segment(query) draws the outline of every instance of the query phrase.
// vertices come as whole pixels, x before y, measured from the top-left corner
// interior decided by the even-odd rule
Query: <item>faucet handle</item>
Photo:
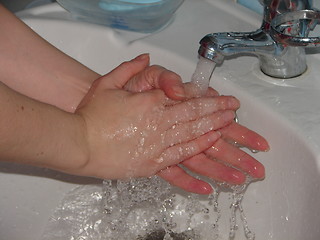
[[[311,31],[313,31],[320,22],[320,11],[316,10],[309,10],[301,10],[280,14],[273,19],[271,23],[270,35],[278,42],[286,46],[297,46],[312,47],[319,46],[320,42],[320,37],[313,37],[309,36]]]

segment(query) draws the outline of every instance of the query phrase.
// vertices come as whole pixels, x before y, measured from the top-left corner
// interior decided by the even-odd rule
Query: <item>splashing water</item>
[[[198,196],[194,195],[182,195],[177,188],[173,188],[165,181],[156,176],[151,178],[136,179],[125,181],[104,181],[103,190],[100,186],[90,185],[80,187],[70,192],[65,198],[50,219],[41,240],[119,240],[201,240],[210,234],[204,223],[211,220],[210,207],[200,202]],[[206,235],[202,234],[206,231]]]
[[[252,179],[251,178],[247,176],[246,183],[242,185],[238,186],[231,186],[232,194],[232,203],[230,209],[231,207],[230,227],[229,238],[230,240],[234,239],[236,234],[237,226],[236,216],[237,210],[240,212],[240,218],[242,222],[245,236],[247,240],[253,240],[255,239],[255,235],[249,228],[242,204],[243,197],[248,186],[252,181]]]
[[[250,231],[242,205],[242,199],[251,179],[247,178],[247,182],[239,186],[232,186],[225,183],[212,182],[214,192],[207,197],[193,194],[187,194],[181,190],[171,186],[160,178],[156,177],[117,181],[105,180],[102,187],[93,185],[79,187],[68,194],[64,199],[51,218],[43,235],[42,240],[116,240],[120,239],[125,240],[201,240],[206,239],[221,240],[219,225],[222,215],[229,214],[230,218],[229,240],[234,240],[238,228],[237,219],[237,212],[239,212],[244,230],[245,238],[249,240],[255,239],[255,235]],[[199,97],[205,94],[209,86],[210,79],[216,63],[200,57],[196,70],[192,77],[192,82],[195,86],[195,95]],[[231,194],[230,213],[223,211],[219,204],[219,196],[224,192]]]

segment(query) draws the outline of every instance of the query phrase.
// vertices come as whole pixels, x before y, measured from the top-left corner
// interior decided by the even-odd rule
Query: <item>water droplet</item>
[[[53,218],[57,224],[57,232],[60,232],[61,224],[73,223],[72,228],[75,232],[77,239],[114,240],[123,239],[127,240],[137,239],[141,240],[154,239],[161,235],[161,240],[184,239],[196,240],[205,239],[219,239],[219,223],[222,213],[218,202],[219,194],[223,191],[231,192],[230,199],[231,203],[230,228],[229,237],[233,239],[239,226],[237,222],[237,215],[239,211],[246,238],[250,240],[254,240],[254,234],[250,231],[241,203],[250,179],[242,186],[234,186],[224,183],[212,182],[214,191],[204,202],[198,195],[189,194],[181,199],[181,195],[175,193],[175,189],[166,182],[158,177],[134,179],[119,181],[104,180],[103,185],[103,191],[95,190],[89,194],[81,188],[69,194],[58,209]],[[146,128],[143,132],[135,126],[131,125],[126,129],[117,132],[107,137],[130,137],[133,133],[140,136],[137,149],[129,154],[135,160],[157,146],[145,147],[147,135],[152,131],[156,131],[164,109],[154,109],[154,119],[147,120]],[[207,90],[211,74],[215,66],[213,62],[204,59],[200,59],[192,81],[199,96],[203,95]],[[192,226],[194,217],[201,215],[201,220],[195,222],[200,225],[209,226],[206,236],[200,228]],[[191,152],[195,149],[179,147],[178,152],[181,156]],[[161,157],[153,161],[161,164],[165,159]],[[202,122],[193,131],[197,131],[206,123]],[[164,135],[159,141],[164,144]],[[173,232],[178,227],[181,231]],[[53,234],[51,228],[48,234]],[[220,150],[212,147],[216,151]]]

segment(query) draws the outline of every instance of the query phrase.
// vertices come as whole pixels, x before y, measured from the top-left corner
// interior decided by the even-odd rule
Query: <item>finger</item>
[[[79,109],[86,105],[93,97],[96,90],[100,84],[101,80],[101,78],[98,78],[100,79],[95,80],[92,84],[88,92],[87,93],[81,101],[77,107],[77,109]]]
[[[183,100],[195,98],[199,97],[197,95],[192,93],[194,87],[189,81],[188,83],[184,83],[183,86],[185,94],[185,95]],[[209,87],[207,91],[207,92],[204,97],[217,97],[221,95],[217,92],[217,91],[210,87]],[[167,100],[166,105],[174,105],[178,103],[176,100],[172,100],[175,98],[170,98],[172,99],[168,99],[168,102]]]
[[[195,89],[195,87],[194,83],[190,82],[184,83],[185,93],[186,98],[190,99],[191,98],[195,98],[199,96],[199,92]],[[220,94],[215,90],[213,88],[209,87],[205,95],[206,96],[211,97],[215,96],[219,96]]]
[[[233,145],[228,143],[222,139],[219,139],[211,148],[207,149],[205,153],[212,158],[217,159],[220,161],[230,165],[248,174],[254,178],[261,179],[265,177],[265,171],[264,167],[261,163],[251,156]]]
[[[233,97],[220,96],[213,98],[197,98],[188,100],[172,106],[168,106],[165,111],[165,115],[164,122],[168,128],[178,123],[191,121],[213,113],[218,111],[225,110],[234,110],[238,109],[240,105],[238,100]]]
[[[213,190],[210,184],[209,184],[204,181],[197,179],[193,177],[187,173],[180,167],[176,165],[175,166],[171,166],[161,171],[157,174],[159,176],[168,182],[172,185],[176,186],[188,192],[190,192],[198,194],[210,194],[214,191]]]
[[[104,88],[113,89],[119,89],[123,88],[128,81],[134,76],[138,73],[143,70],[149,65],[150,59],[149,54],[143,54],[129,61],[121,63],[121,64],[109,73],[102,77],[100,78],[102,79],[100,84],[102,84]]]
[[[226,111],[218,112],[203,118],[185,123],[176,125],[171,128],[165,132],[163,139],[163,143],[165,148],[191,140],[199,137],[208,132],[219,129],[228,125],[233,121],[235,115],[233,111]]]
[[[184,142],[180,144],[177,144],[164,150],[163,152],[155,161],[158,165],[158,169],[163,169],[169,166],[175,165],[180,163],[182,161],[198,154],[204,151],[212,146],[220,137],[221,136],[219,132],[212,131],[203,135],[198,138],[188,142]]]
[[[268,151],[270,148],[268,142],[261,136],[255,132],[241,125],[234,122],[229,125],[221,130],[222,135],[225,140],[231,142],[235,142],[241,146],[247,147],[248,148],[252,150],[264,151]]]
[[[245,175],[241,172],[231,167],[229,167],[212,159],[208,158],[205,154],[202,153],[195,156],[182,162],[183,165],[193,172],[198,174],[202,176],[205,176],[209,178],[217,181],[224,182],[231,184],[243,184],[246,178]]]
[[[176,100],[180,101],[185,100],[186,97],[185,92],[184,85],[183,85],[181,77],[172,71],[166,70],[167,71],[163,71],[159,77],[159,79],[158,83],[160,88],[164,91],[168,98],[173,99],[171,100]]]
[[[125,88],[130,91],[134,91],[138,92],[153,89],[155,88],[163,90],[168,97],[173,100],[184,100],[185,96],[184,86],[182,82],[181,77],[177,74],[171,71],[170,71],[163,67],[156,65],[148,67],[141,72],[136,75],[133,79],[129,81]]]
[[[216,90],[210,87],[209,87],[207,91],[206,96],[211,97],[213,97],[220,96],[219,92]]]

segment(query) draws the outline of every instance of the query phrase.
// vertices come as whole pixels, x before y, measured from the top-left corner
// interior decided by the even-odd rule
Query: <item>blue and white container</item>
[[[93,23],[101,24],[120,29],[149,33],[160,29],[170,23],[175,12],[184,0],[57,0],[57,2],[67,10],[72,13],[73,16],[78,19]]]

